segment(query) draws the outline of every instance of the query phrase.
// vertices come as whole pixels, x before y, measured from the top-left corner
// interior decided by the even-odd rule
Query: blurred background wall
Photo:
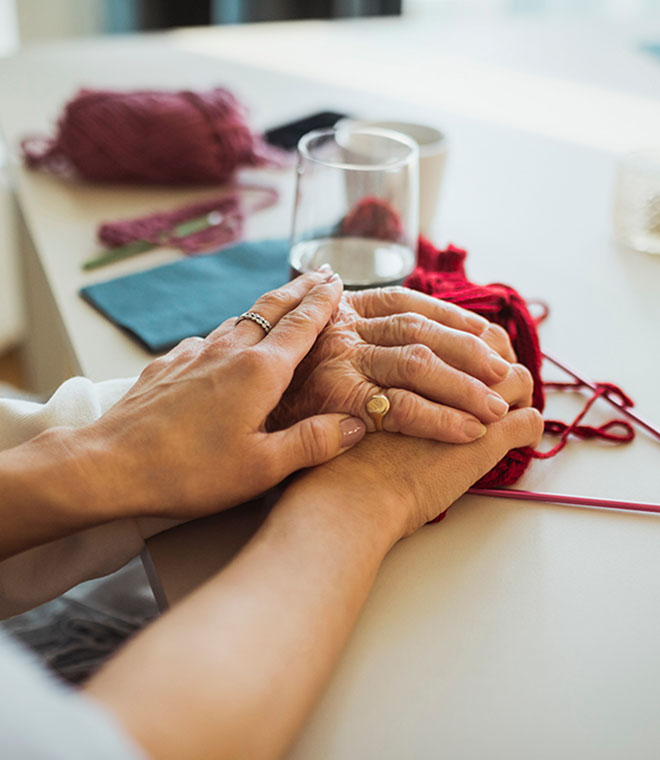
[[[424,16],[471,21],[522,18],[544,20],[568,19],[623,22],[644,20],[648,15],[660,14],[660,0],[0,0],[0,57],[14,53],[23,45],[37,44],[54,40],[101,34],[117,34],[176,27],[309,18],[338,18],[383,15]],[[0,354],[20,341],[22,328],[20,282],[18,274],[17,228],[6,163],[6,153],[0,137]]]
[[[9,30],[17,29],[19,39],[24,43],[56,38],[102,33],[121,33],[183,26],[313,18],[331,18],[425,13],[444,14],[450,17],[462,16],[527,15],[632,19],[660,9],[660,0],[0,0],[0,38]],[[0,39],[0,55],[3,49]]]

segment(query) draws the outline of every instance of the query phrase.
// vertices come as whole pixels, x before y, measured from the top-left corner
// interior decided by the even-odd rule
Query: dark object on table
[[[330,111],[322,111],[270,129],[265,132],[264,137],[269,144],[289,150],[294,150],[302,136],[313,130],[333,127],[338,121],[346,117],[346,114]]]

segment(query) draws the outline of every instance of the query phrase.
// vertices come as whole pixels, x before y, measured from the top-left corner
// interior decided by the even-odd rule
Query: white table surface
[[[610,239],[611,193],[618,154],[660,135],[660,65],[631,45],[652,38],[652,30],[535,26],[437,27],[412,19],[397,28],[394,21],[291,24],[180,32],[143,38],[106,40],[34,49],[0,65],[0,121],[11,149],[23,133],[47,129],[65,98],[79,85],[128,87],[229,85],[251,105],[256,125],[266,126],[327,106],[366,117],[420,120],[445,128],[452,146],[435,239],[450,240],[469,248],[468,271],[475,281],[500,280],[551,303],[552,315],[541,329],[542,344],[591,377],[621,383],[648,417],[660,421],[659,374],[660,259],[619,249]],[[660,750],[660,659],[656,643],[660,627],[660,517],[464,497],[441,525],[427,527],[396,547],[386,561],[335,676],[289,757],[299,760],[371,758],[656,758]],[[89,274],[79,268],[93,249],[97,222],[163,207],[208,191],[180,191],[72,185],[13,166],[18,200],[79,371],[94,379],[138,373],[150,356],[76,297],[80,286],[178,258],[179,253],[163,250]],[[596,443],[572,444],[557,459],[535,463],[520,483],[523,488],[660,501],[659,444],[641,433],[630,447],[611,447]],[[150,551],[167,597],[174,601],[225,561],[227,553],[250,530],[255,512],[230,514],[180,528],[150,542]],[[250,220],[250,235],[287,234],[290,215],[291,176],[283,172],[267,174],[283,190],[283,204]],[[577,399],[552,399],[551,411],[567,417],[578,407]],[[606,407],[595,411],[594,420],[611,417]]]

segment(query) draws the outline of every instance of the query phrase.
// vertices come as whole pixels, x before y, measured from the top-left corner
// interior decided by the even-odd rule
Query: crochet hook
[[[91,270],[168,244],[166,237],[163,240],[156,243],[140,239],[108,250],[95,257],[83,263],[83,270]],[[187,220],[177,225],[173,231],[174,236],[183,236],[190,235],[216,225],[222,221],[222,216],[217,211]]]
[[[466,492],[473,495],[541,502],[563,505],[581,506],[653,513],[660,514],[660,503],[641,502],[577,496],[575,495],[547,493],[513,489],[494,489],[473,487]]]
[[[660,441],[660,430],[647,420],[642,417],[620,402],[612,398],[606,394],[601,397],[635,422]],[[555,357],[543,351],[543,356],[557,367],[565,372],[584,385],[595,391],[598,390],[596,384],[590,381],[574,370],[565,365]]]

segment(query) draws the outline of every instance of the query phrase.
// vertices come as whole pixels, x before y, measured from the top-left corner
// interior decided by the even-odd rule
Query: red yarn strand
[[[560,435],[560,441],[548,451],[543,452],[534,450],[531,456],[536,459],[547,459],[553,457],[563,449],[571,435],[583,439],[590,439],[597,438],[615,443],[627,443],[633,440],[636,432],[626,420],[611,420],[599,427],[585,426],[580,424],[595,402],[606,394],[615,392],[623,398],[630,400],[622,390],[609,383],[600,383],[594,393],[574,420],[569,424],[554,420],[546,420],[544,427],[545,434]],[[553,382],[544,384],[546,388],[580,390],[584,388],[584,384],[578,382],[562,383]],[[619,426],[624,432],[620,434],[610,432],[612,428]]]
[[[189,204],[164,212],[157,212],[140,217],[104,223],[100,226],[97,233],[99,241],[112,249],[141,239],[156,245],[167,245],[178,248],[188,256],[235,242],[242,237],[244,220],[248,214],[265,208],[275,203],[280,195],[275,188],[256,185],[235,185],[221,196]],[[176,228],[185,221],[215,213],[219,215],[218,223],[189,234],[176,234]],[[261,198],[249,205],[244,199],[244,195],[257,193]]]

